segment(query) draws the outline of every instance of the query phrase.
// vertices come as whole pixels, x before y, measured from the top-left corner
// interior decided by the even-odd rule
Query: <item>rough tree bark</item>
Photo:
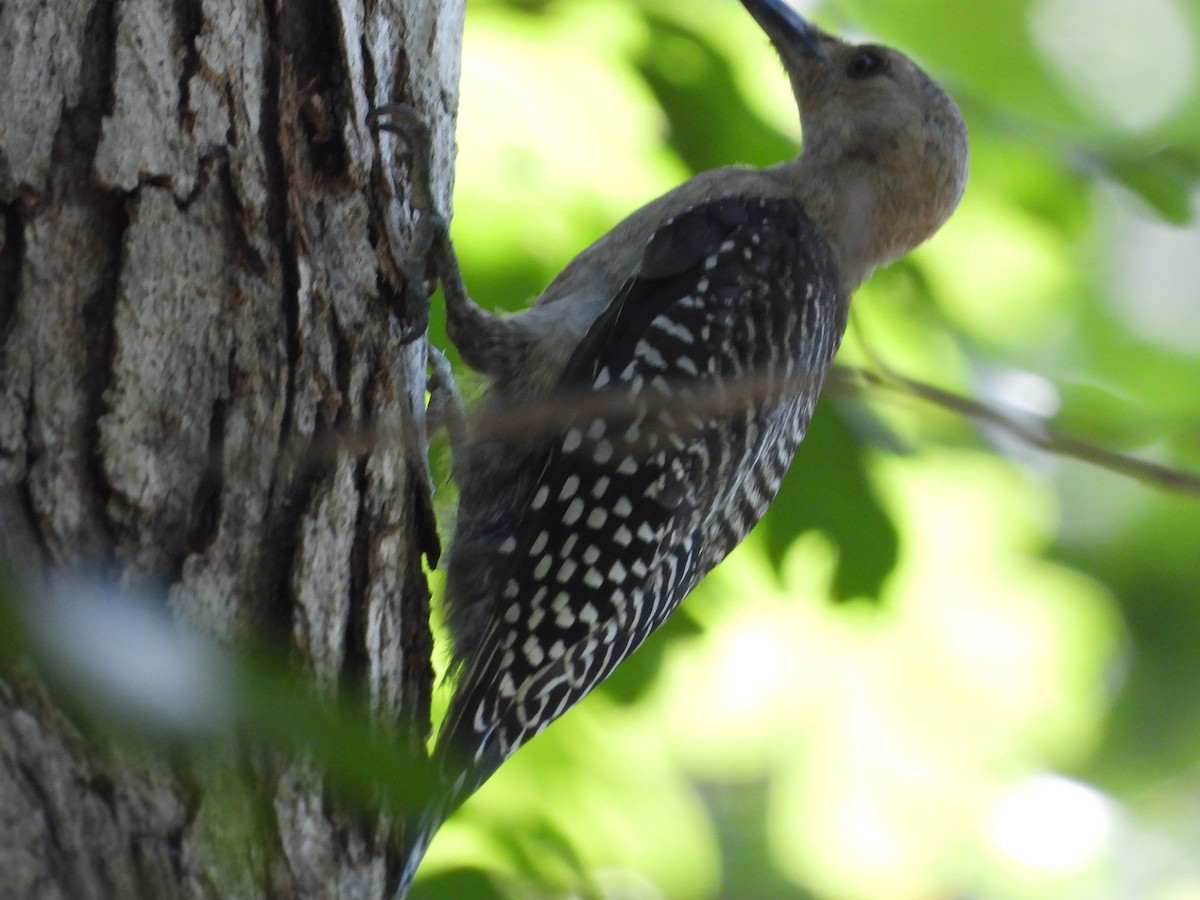
[[[181,620],[221,639],[282,634],[330,696],[351,676],[366,684],[376,715],[423,733],[428,726],[430,644],[420,551],[430,545],[423,409],[425,348],[398,342],[398,277],[388,258],[388,233],[407,241],[412,216],[364,121],[371,106],[398,98],[427,113],[435,134],[435,189],[448,211],[464,0],[269,0],[4,0],[0,10],[0,543],[33,571],[98,570],[129,589],[155,591]],[[269,812],[265,841],[242,843],[223,833],[219,804],[162,757],[115,758],[86,740],[31,677],[0,682],[0,889],[4,897],[225,896],[375,897],[384,891],[383,841],[328,800],[319,774],[299,760],[258,774]]]

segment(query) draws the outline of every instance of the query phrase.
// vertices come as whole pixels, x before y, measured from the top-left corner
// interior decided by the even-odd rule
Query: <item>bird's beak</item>
[[[765,32],[780,52],[789,55],[795,54],[811,60],[823,59],[825,55],[819,41],[819,31],[811,25],[784,0],[741,0],[742,4]]]

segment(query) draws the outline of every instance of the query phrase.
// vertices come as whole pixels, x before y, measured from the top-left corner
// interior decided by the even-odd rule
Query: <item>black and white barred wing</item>
[[[806,427],[817,395],[844,328],[844,308],[835,290],[827,251],[796,204],[780,199],[726,199],[693,208],[664,224],[647,248],[640,271],[592,328],[563,374],[561,400],[574,410],[572,424],[553,440],[521,524],[504,544],[505,576],[479,651],[469,664],[439,741],[441,752],[471,771],[463,793],[471,792],[515,749],[589,692],[657,627],[705,573],[733,548],[766,511]]]

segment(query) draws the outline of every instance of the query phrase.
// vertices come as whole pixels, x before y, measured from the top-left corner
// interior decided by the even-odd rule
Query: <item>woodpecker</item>
[[[734,548],[766,511],[807,428],[818,396],[845,329],[851,293],[879,266],[892,262],[931,236],[955,210],[964,189],[968,165],[966,126],[954,101],[905,55],[884,46],[849,44],[806,21],[782,0],[740,0],[779,54],[798,103],[803,142],[799,156],[763,170],[737,166],[704,172],[632,214],[573,260],[527,311],[504,317],[484,311],[468,298],[443,222],[432,209],[425,165],[412,169],[428,238],[413,243],[432,253],[445,290],[448,332],[464,362],[490,379],[479,420],[502,425],[468,434],[453,455],[461,502],[449,553],[445,603],[460,679],[430,758],[439,793],[407,829],[398,896],[405,894],[426,847],[440,823],[514,752],[592,690],[672,612],[698,581]],[[375,124],[413,141],[414,118],[396,106],[380,109]]]

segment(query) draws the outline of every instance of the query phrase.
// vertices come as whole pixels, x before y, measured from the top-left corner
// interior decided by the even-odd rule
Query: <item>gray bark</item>
[[[427,590],[419,556],[429,541],[429,476],[424,456],[424,345],[400,343],[395,298],[403,295],[387,250],[407,240],[413,215],[403,202],[403,174],[379,158],[365,116],[375,104],[401,99],[426,112],[434,129],[435,193],[448,212],[464,0],[331,3],[319,0],[9,0],[0,7],[0,538],[28,576],[64,571],[99,571],[125,587],[159,595],[181,621],[221,640],[282,636],[329,697],[349,678],[364,683],[377,718],[425,734],[431,681]],[[0,684],[0,890],[5,897],[381,896],[385,872],[384,838],[329,800],[318,772],[301,759],[254,767],[213,760],[206,778],[152,752],[100,746],[65,716],[33,676],[14,674]],[[229,804],[250,803],[243,792],[212,787],[248,777],[267,814],[250,840],[229,832]]]

